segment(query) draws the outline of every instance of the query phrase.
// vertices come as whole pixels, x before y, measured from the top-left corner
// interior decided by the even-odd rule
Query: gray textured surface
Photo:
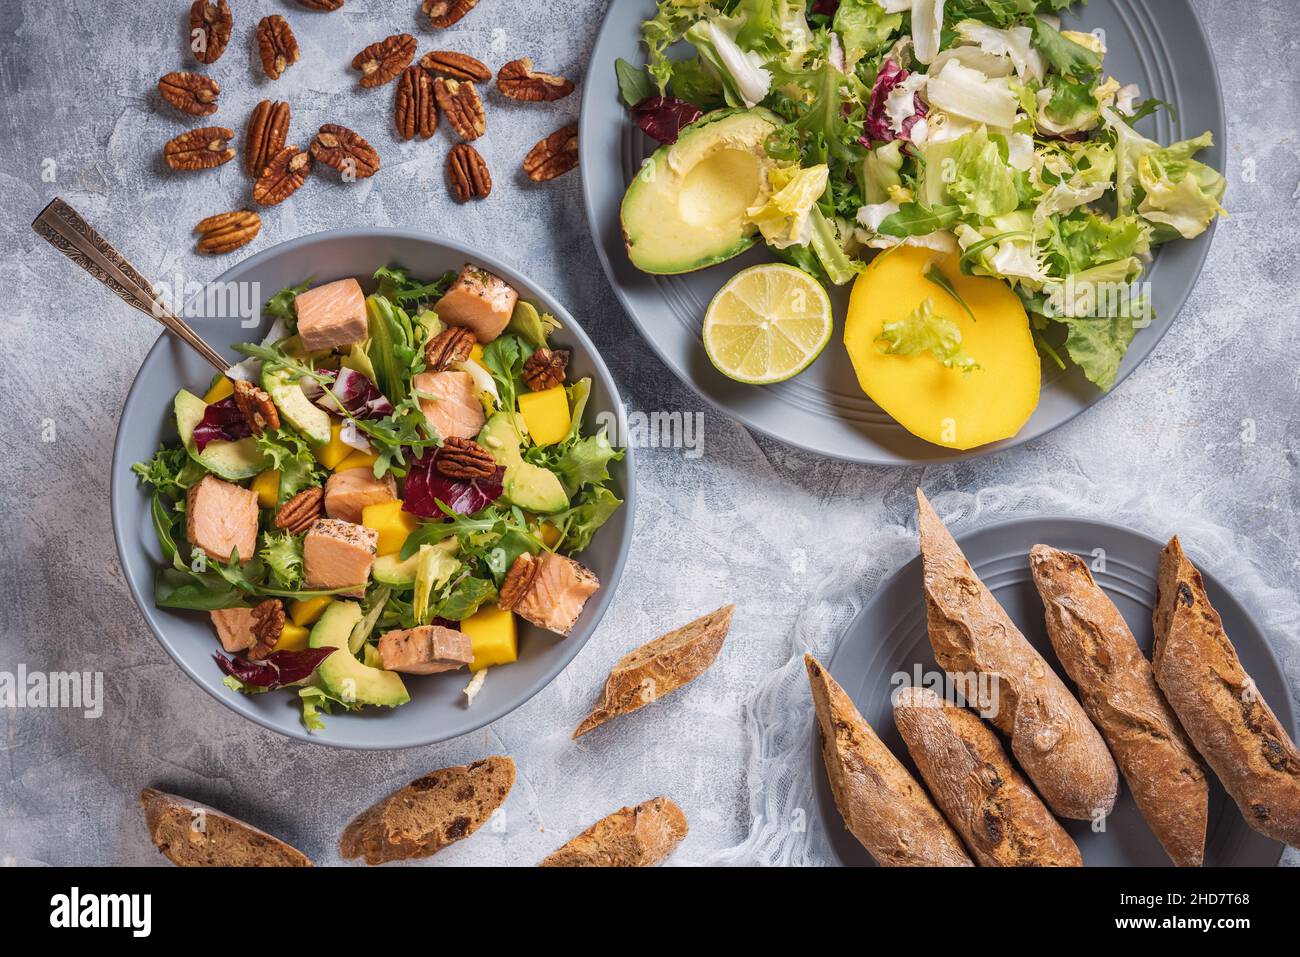
[[[169,0],[114,3],[13,4],[0,31],[0,135],[7,159],[0,173],[5,249],[0,281],[10,296],[0,422],[0,469],[6,548],[0,564],[0,669],[103,670],[106,713],[91,722],[69,711],[0,709],[0,860],[98,864],[156,862],[133,800],[146,783],[181,789],[292,840],[320,861],[335,861],[334,838],[352,813],[418,772],[492,753],[515,754],[521,769],[504,832],[485,831],[437,856],[436,863],[531,863],[594,818],[622,804],[666,792],[685,809],[693,828],[677,860],[701,860],[747,833],[745,697],[760,677],[789,657],[787,638],[807,590],[842,568],[846,523],[860,524],[864,549],[873,523],[906,518],[917,482],[934,491],[1037,479],[1054,471],[1079,472],[1097,484],[1142,488],[1243,534],[1270,582],[1293,587],[1298,575],[1300,418],[1293,326],[1297,312],[1300,90],[1291,63],[1298,42],[1292,2],[1277,0],[1250,6],[1198,1],[1220,64],[1230,116],[1229,219],[1220,226],[1206,271],[1173,332],[1120,391],[1062,431],[1014,452],[954,466],[890,472],[824,461],[759,438],[706,411],[703,458],[652,448],[640,455],[638,533],[619,596],[591,643],[551,687],[509,718],[466,738],[419,751],[355,754],[290,742],[247,723],[191,685],[155,643],[129,599],[114,555],[106,506],[114,420],[137,366],[156,334],[149,322],[105,294],[28,230],[29,219],[55,194],[72,201],[150,277],[212,277],[223,265],[191,253],[190,228],[201,216],[242,205],[248,184],[237,163],[200,175],[169,174],[156,159],[161,142],[193,124],[157,101],[156,77],[190,63],[182,53],[185,3]],[[489,132],[480,145],[497,181],[490,201],[461,209],[449,201],[443,181],[446,129],[432,141],[400,145],[389,132],[392,87],[362,93],[347,65],[355,50],[394,31],[418,31],[422,49],[458,47],[493,64],[530,53],[542,68],[580,77],[602,4],[491,0],[439,37],[418,26],[416,4],[349,0],[343,12],[316,16],[284,2],[242,0],[233,44],[211,71],[225,87],[217,120],[239,129],[255,101],[271,94],[292,101],[297,141],[331,119],[357,128],[378,146],[386,166],[375,179],[346,187],[325,176],[270,212],[251,253],[281,239],[337,225],[396,225],[446,232],[513,262],[567,303],[601,348],[633,409],[704,411],[701,401],[669,376],[632,330],[601,275],[582,218],[576,175],[536,188],[515,171],[530,144],[576,115],[577,99],[530,107],[488,97]],[[613,660],[633,645],[730,599],[740,605],[728,646],[710,673],[666,703],[572,745],[567,738]],[[260,77],[250,45],[255,19],[276,10],[290,17],[304,57],[274,86]],[[1300,687],[1300,661],[1287,661],[1293,691]]]

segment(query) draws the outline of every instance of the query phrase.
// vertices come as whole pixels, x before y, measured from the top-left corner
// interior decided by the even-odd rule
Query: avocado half
[[[629,258],[643,272],[665,275],[685,273],[721,263],[745,251],[754,243],[757,229],[747,218],[747,210],[761,201],[768,191],[767,170],[776,164],[766,155],[765,142],[781,121],[767,109],[716,110],[682,131],[676,143],[663,145],[644,164],[628,188],[621,207],[621,221]]]

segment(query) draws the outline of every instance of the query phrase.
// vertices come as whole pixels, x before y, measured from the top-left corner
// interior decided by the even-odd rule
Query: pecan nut
[[[579,161],[578,144],[578,128],[572,125],[558,130],[535,145],[526,156],[523,165],[524,170],[531,180],[538,182],[551,180],[577,167]]]
[[[317,160],[339,172],[345,181],[349,182],[372,176],[380,169],[380,157],[376,150],[361,136],[351,129],[335,124],[324,124],[310,143],[311,155]]]
[[[521,372],[521,376],[530,389],[535,392],[543,391],[561,385],[565,382],[566,372],[569,357],[566,351],[554,351],[548,348],[543,347],[537,349],[525,363]]]
[[[290,65],[298,61],[300,53],[296,38],[286,19],[278,13],[264,17],[259,21],[256,33],[260,58],[265,75],[272,80],[278,79]]]
[[[420,8],[430,20],[432,26],[439,29],[444,29],[453,25],[471,11],[477,4],[479,0],[424,0]]]
[[[267,430],[279,429],[280,424],[278,411],[267,392],[250,382],[242,379],[234,382],[233,398],[236,406],[253,433],[260,436]]]
[[[279,151],[264,167],[253,186],[253,199],[260,205],[276,205],[285,200],[304,184],[312,169],[312,155],[308,152],[302,151],[296,146],[289,146]]]
[[[417,46],[417,40],[411,34],[395,34],[369,45],[353,58],[352,67],[361,73],[360,85],[366,89],[386,84],[396,78],[413,60]]]
[[[483,62],[469,55],[454,51],[432,51],[424,55],[419,62],[420,66],[434,74],[467,81],[485,82],[492,78],[492,72]]]
[[[237,153],[229,144],[234,135],[231,129],[220,127],[203,127],[180,134],[166,143],[163,150],[165,162],[174,170],[197,170],[215,168],[233,159]]]
[[[163,99],[181,111],[194,116],[206,116],[216,112],[220,86],[215,79],[199,74],[182,71],[174,71],[163,76],[158,83],[159,92]]]
[[[437,128],[438,114],[433,95],[433,79],[426,70],[417,65],[406,68],[400,78],[397,89],[394,118],[398,135],[405,140],[411,140],[418,136],[423,139],[429,139]]]
[[[469,357],[477,340],[473,332],[464,327],[448,326],[426,344],[425,353],[426,365],[434,371],[446,371],[453,363],[463,361]]]
[[[434,461],[435,469],[444,476],[455,480],[470,481],[494,476],[499,465],[491,452],[471,439],[453,437],[447,439],[436,455]]]
[[[306,9],[323,12],[331,12],[342,8],[344,4],[344,0],[297,0],[298,5]]]
[[[505,96],[518,100],[532,102],[554,101],[567,96],[574,91],[574,82],[560,76],[534,71],[532,58],[524,57],[508,62],[497,73],[497,86]]]
[[[245,165],[250,175],[257,179],[270,161],[285,146],[290,119],[290,108],[288,102],[263,100],[255,108],[250,117],[246,128],[244,148]]]
[[[276,527],[290,532],[296,535],[305,533],[323,515],[324,488],[317,486],[300,491],[279,507],[274,517],[274,523]]]
[[[261,222],[260,217],[255,211],[241,210],[214,215],[201,220],[193,230],[200,238],[197,243],[198,251],[214,255],[228,253],[249,243],[260,232]]]
[[[435,97],[439,110],[446,115],[453,129],[460,138],[466,141],[472,141],[483,135],[486,129],[486,118],[482,102],[473,82],[440,77],[434,83]]]
[[[531,587],[540,563],[535,556],[525,552],[515,559],[500,587],[498,598],[499,608],[508,611],[513,610],[525,597]]]
[[[252,615],[253,620],[252,629],[256,641],[247,651],[247,656],[253,660],[261,660],[270,655],[280,638],[286,619],[284,607],[280,599],[272,598],[263,601],[253,608]]]
[[[475,199],[484,199],[491,193],[492,183],[490,172],[483,157],[474,147],[467,143],[457,143],[450,150],[447,161],[447,174],[451,190],[455,199],[462,203]]]
[[[194,0],[189,14],[190,34],[190,48],[196,59],[203,64],[212,64],[221,57],[231,37],[233,21],[232,13],[227,0]]]

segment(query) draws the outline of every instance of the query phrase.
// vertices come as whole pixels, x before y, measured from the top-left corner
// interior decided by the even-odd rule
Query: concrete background
[[[295,843],[319,862],[336,862],[336,834],[357,810],[420,772],[492,753],[514,754],[521,768],[504,833],[483,832],[437,856],[435,864],[532,863],[599,815],[663,792],[685,807],[693,830],[675,860],[690,863],[741,841],[749,830],[744,699],[760,678],[789,657],[788,637],[809,587],[836,574],[840,557],[818,541],[842,541],[844,522],[905,522],[917,483],[932,491],[1031,481],[1061,470],[1121,488],[1138,488],[1241,533],[1270,583],[1292,588],[1298,568],[1300,418],[1296,344],[1300,159],[1294,6],[1289,0],[1245,4],[1196,0],[1220,65],[1230,117],[1229,219],[1221,223],[1205,272],[1173,332],[1113,397],[1051,436],[1009,453],[950,466],[887,471],[826,461],[752,435],[714,412],[670,375],[633,330],[606,283],[586,231],[576,174],[536,187],[516,170],[529,145],[577,115],[579,96],[541,107],[488,98],[489,133],[479,144],[497,184],[490,201],[458,208],[445,190],[446,125],[432,141],[400,144],[391,133],[392,86],[362,93],[348,64],[356,50],[393,32],[417,32],[422,51],[445,45],[496,65],[531,54],[542,68],[580,79],[605,3],[490,0],[441,36],[421,28],[416,1],[349,0],[343,11],[322,16],[276,0],[235,0],[236,37],[211,72],[224,86],[217,120],[240,130],[252,105],[267,95],[292,101],[294,139],[331,119],[362,131],[381,151],[385,167],[374,179],[348,187],[321,176],[284,205],[263,211],[264,230],[251,247],[217,261],[194,254],[190,230],[198,218],[244,204],[248,185],[239,161],[205,174],[171,174],[157,158],[162,142],[194,124],[159,101],[154,85],[161,73],[194,66],[184,47],[188,3],[177,0],[8,4],[0,29],[0,201],[4,209],[0,285],[9,297],[0,399],[0,491],[5,519],[0,574],[0,670],[103,670],[106,713],[95,721],[69,711],[0,709],[0,861],[144,865],[162,860],[146,838],[134,798],[144,784],[174,788],[227,809]],[[570,306],[610,363],[632,410],[703,413],[705,455],[689,460],[679,450],[647,449],[639,454],[637,535],[617,600],[589,645],[557,681],[518,712],[482,731],[439,746],[405,752],[347,753],[288,741],[244,721],[192,685],[155,642],[129,598],[114,551],[106,499],[117,412],[157,329],[90,281],[31,232],[29,220],[55,194],[70,200],[149,277],[211,277],[241,256],[304,233],[342,225],[390,225],[447,233],[514,263]],[[632,646],[729,600],[741,606],[721,661],[690,689],[587,745],[566,740],[614,660]],[[261,76],[251,35],[257,18],[277,10],[290,18],[304,55],[276,85]],[[1300,661],[1285,661],[1293,689],[1300,689]]]

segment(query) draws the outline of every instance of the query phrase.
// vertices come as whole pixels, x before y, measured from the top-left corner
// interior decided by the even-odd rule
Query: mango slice
[[[341,423],[334,419],[331,423],[331,440],[327,445],[313,445],[313,452],[320,463],[327,469],[332,470],[356,451],[346,444],[342,442],[340,437]]]
[[[419,527],[419,522],[412,514],[402,511],[403,503],[401,499],[390,502],[367,505],[362,510],[362,525],[376,530],[378,534],[377,551],[378,556],[388,555],[400,551],[410,533]]]
[[[503,610],[495,603],[482,606],[474,615],[461,621],[461,631],[471,638],[473,658],[469,667],[471,672],[476,672],[490,666],[511,663],[517,660],[518,652],[516,621],[513,612]]]
[[[571,424],[571,414],[566,391],[563,386],[556,386],[542,391],[525,393],[518,397],[518,405],[533,441],[539,446],[545,446],[561,441],[568,435]]]

